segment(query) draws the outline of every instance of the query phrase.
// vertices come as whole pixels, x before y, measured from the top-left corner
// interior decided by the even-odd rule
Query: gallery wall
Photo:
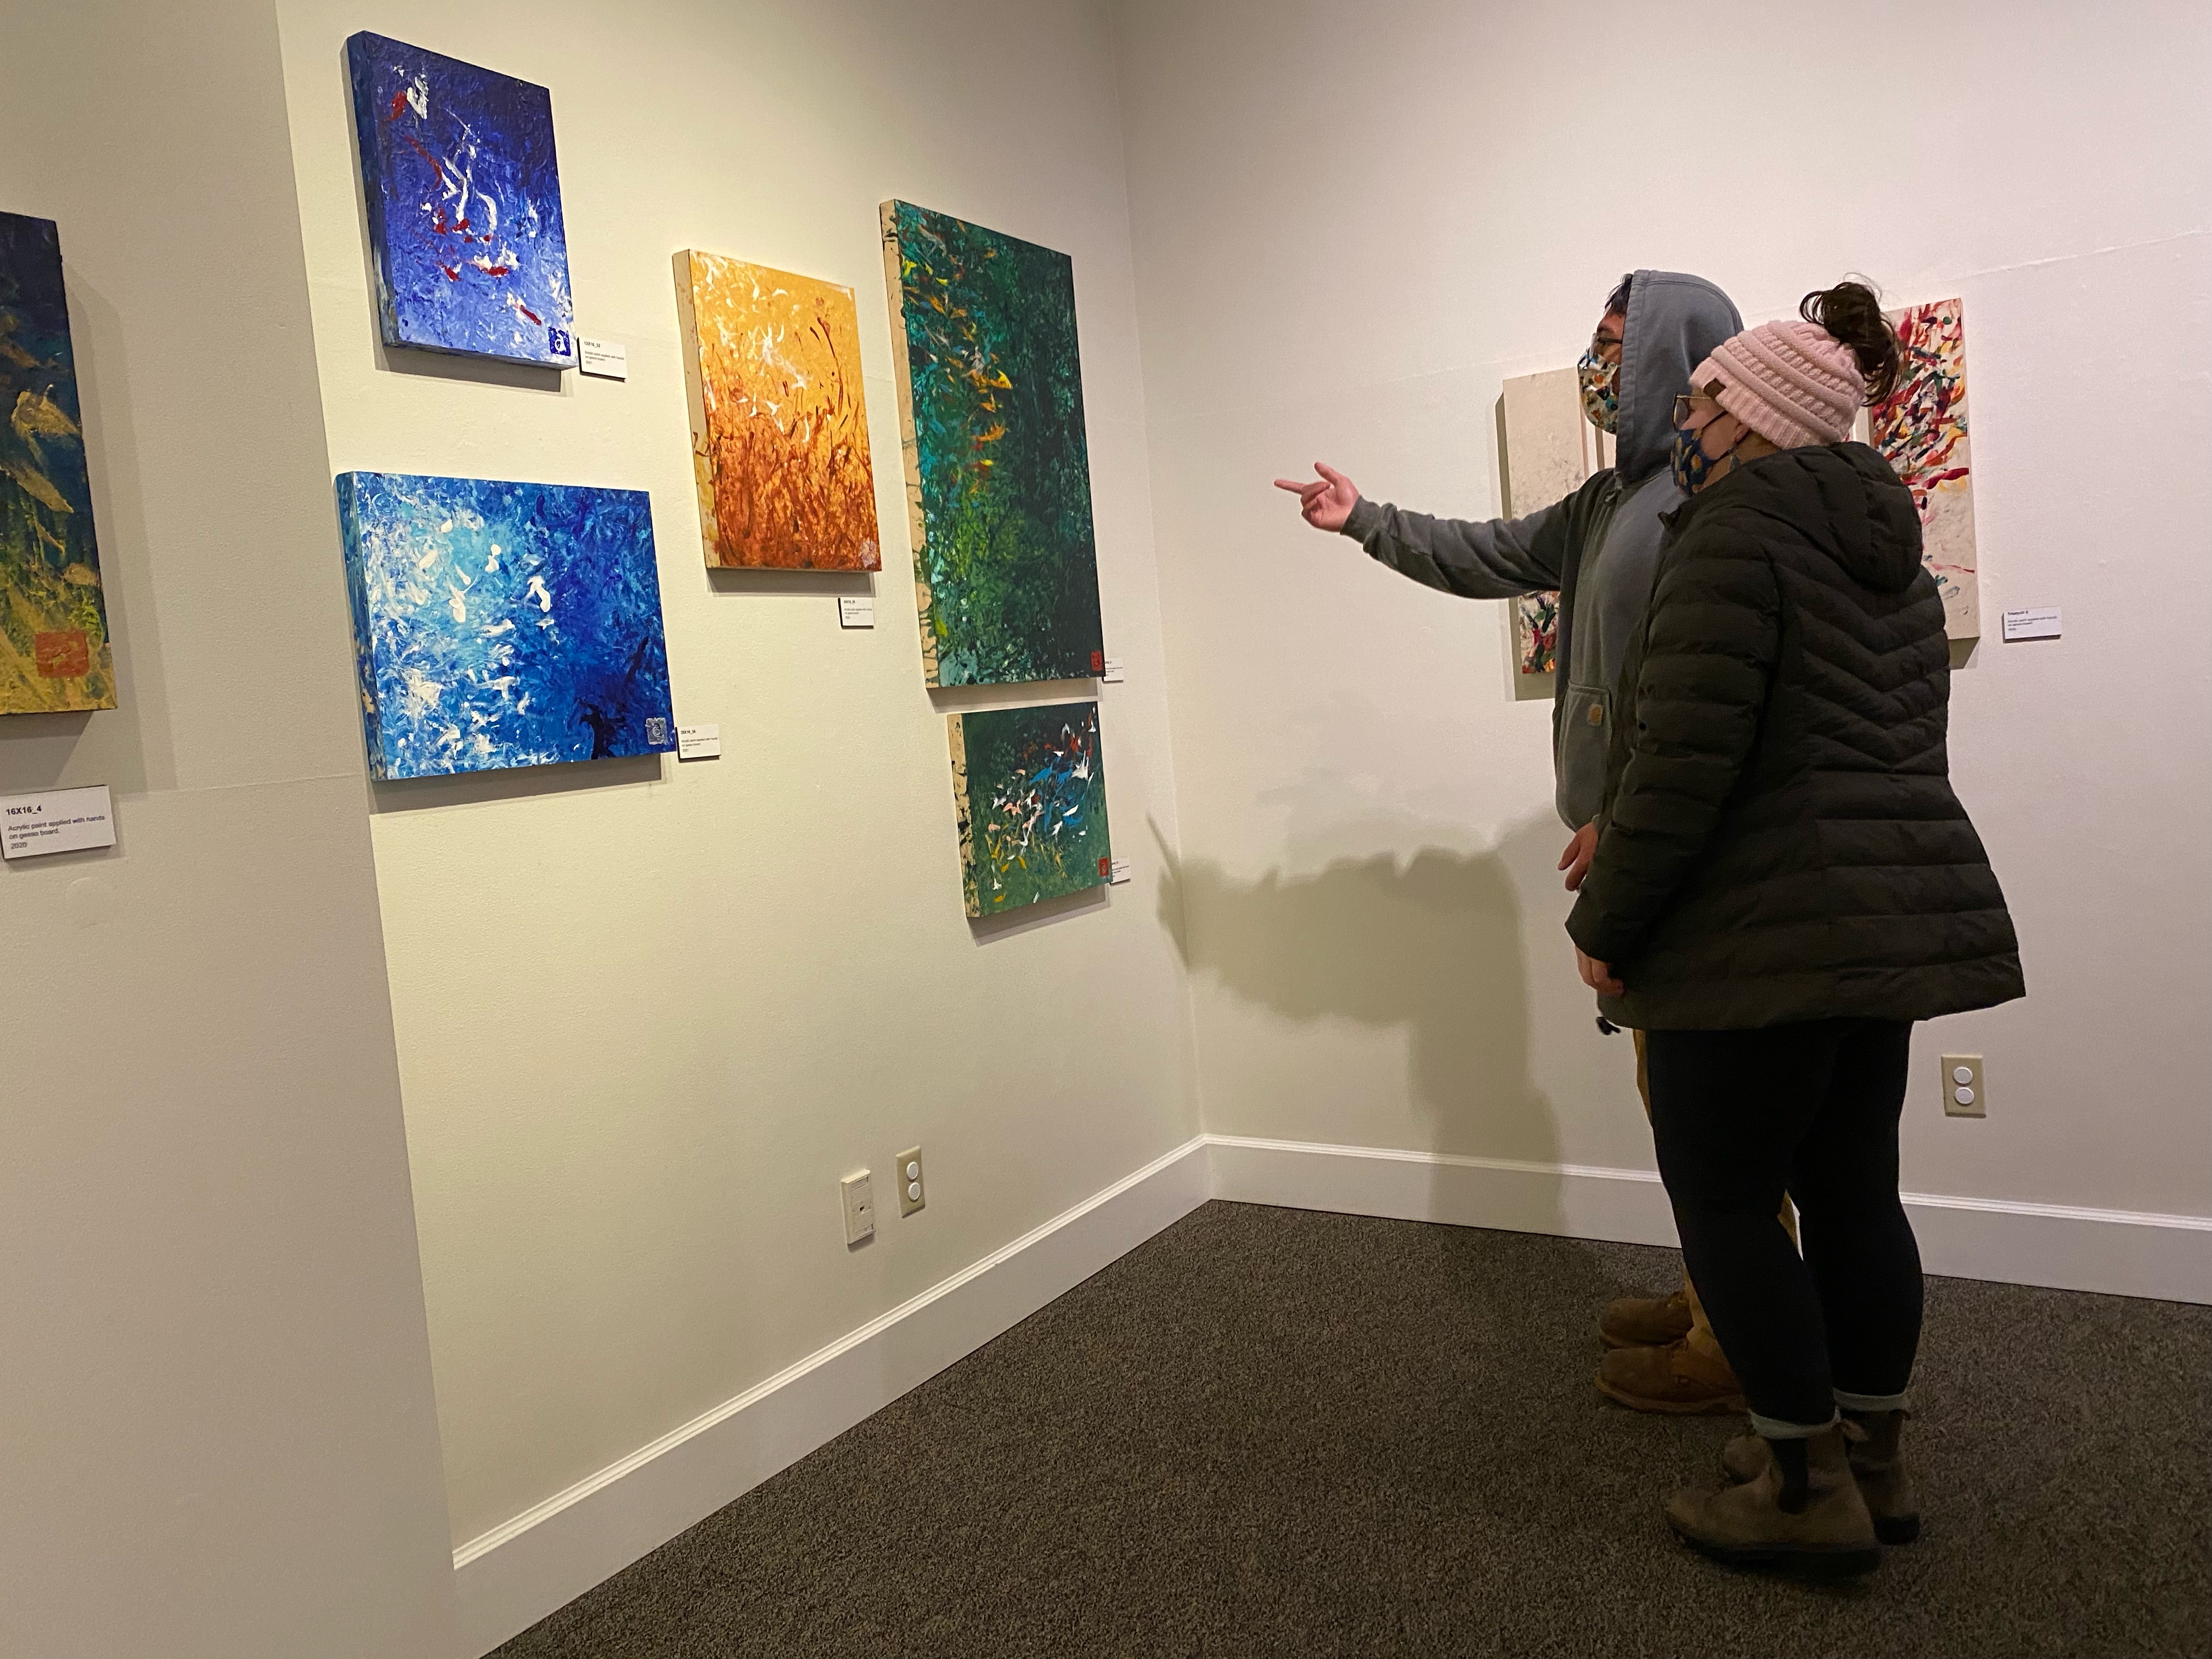
[[[0,866],[0,931],[9,961],[0,1243],[0,1653],[27,1656],[447,1656],[456,1640],[443,1488],[340,573],[330,558],[328,485],[273,7],[230,0],[183,9],[100,3],[7,9],[0,60],[0,210],[58,221],[119,704],[101,713],[11,715],[0,722],[0,795],[102,783],[112,791],[118,844]]]
[[[1498,512],[1496,404],[1502,378],[1572,362],[1614,280],[1635,266],[1697,271],[1722,283],[1752,321],[1790,313],[1802,293],[1860,270],[1900,303],[1964,296],[1984,638],[1954,684],[1952,768],[2013,903],[2032,994],[2026,1002],[1922,1028],[1905,1136],[1907,1188],[1969,1198],[2199,1216],[2212,1212],[2212,1123],[2204,1112],[2208,808],[2208,474],[2196,440],[2211,362],[2205,11],[2191,5],[1763,8],[1753,29],[1648,6],[1128,1],[1116,13],[1183,842],[1180,872],[1208,1130],[1536,1164],[1650,1168],[1626,1039],[1600,1036],[1564,935],[1546,702],[1512,699],[1502,608],[1431,593],[1304,526],[1270,480],[1330,460],[1373,497],[1458,517]],[[1946,1119],[1936,1096],[1939,1050],[1987,1055],[1987,1120]],[[2063,606],[2062,640],[2002,644],[2000,611]]]
[[[463,1544],[755,1385],[1111,1184],[1198,1133],[1194,1059],[1160,849],[1177,836],[1118,110],[1105,15],[1081,5],[784,6],[390,3],[379,8],[284,0],[280,14],[329,466],[635,488],[650,491],[677,720],[720,726],[719,761],[647,757],[374,787],[373,829],[455,1540]],[[914,612],[878,204],[894,197],[949,212],[1073,255],[1107,650],[1127,665],[1124,683],[927,692]],[[377,340],[342,50],[362,27],[550,87],[579,331],[627,347],[626,382],[387,353]],[[856,289],[885,568],[878,576],[707,571],[695,502],[672,256],[696,248],[848,284]],[[964,919],[946,743],[946,711],[1098,695],[1115,848],[1133,878],[1012,921]],[[855,1250],[843,1243],[837,1181],[862,1165],[876,1171],[878,1237]],[[927,1153],[928,1208],[902,1219],[890,1202],[890,1159],[915,1143]],[[874,629],[840,630],[836,597],[873,592]],[[333,515],[313,550],[335,581],[340,556]]]

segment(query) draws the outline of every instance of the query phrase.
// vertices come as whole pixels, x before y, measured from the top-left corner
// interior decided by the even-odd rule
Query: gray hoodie
[[[1631,274],[1619,390],[1615,467],[1595,473],[1571,496],[1522,518],[1483,521],[1443,520],[1361,499],[1343,529],[1376,558],[1417,581],[1465,598],[1500,599],[1557,588],[1560,594],[1553,735],[1557,810],[1568,827],[1577,829],[1596,817],[1602,802],[1615,683],[1649,605],[1665,514],[1682,503],[1668,468],[1673,399],[1688,388],[1690,372],[1713,348],[1742,327],[1735,307],[1718,288],[1698,276],[1640,270]]]

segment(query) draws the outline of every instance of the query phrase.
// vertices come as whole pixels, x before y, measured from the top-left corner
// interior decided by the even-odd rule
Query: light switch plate
[[[1946,1114],[1954,1116],[1980,1117],[1986,1116],[1986,1093],[1982,1055],[1945,1055],[1941,1060],[1942,1097]]]
[[[901,1152],[896,1161],[895,1177],[898,1188],[901,1217],[911,1215],[926,1206],[927,1197],[921,1164],[921,1148],[915,1146]]]
[[[856,1246],[872,1238],[875,1229],[871,1171],[862,1170],[843,1177],[841,1182],[846,1241],[848,1246]]]

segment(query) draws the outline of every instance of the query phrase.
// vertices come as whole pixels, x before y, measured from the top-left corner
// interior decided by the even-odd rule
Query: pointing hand
[[[1300,498],[1302,515],[1309,524],[1320,530],[1333,532],[1341,531],[1352,508],[1361,497],[1353,481],[1325,463],[1315,463],[1319,478],[1306,483],[1281,477],[1274,481],[1277,488],[1297,494]]]

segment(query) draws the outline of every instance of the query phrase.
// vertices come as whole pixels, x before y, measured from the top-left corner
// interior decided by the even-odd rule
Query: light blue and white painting
[[[374,776],[392,780],[644,754],[673,749],[675,738],[649,500],[642,491],[355,471],[337,479],[368,753]]]
[[[574,365],[573,309],[550,94],[545,88],[364,31],[347,40],[347,53],[382,334],[386,344],[562,367]]]

